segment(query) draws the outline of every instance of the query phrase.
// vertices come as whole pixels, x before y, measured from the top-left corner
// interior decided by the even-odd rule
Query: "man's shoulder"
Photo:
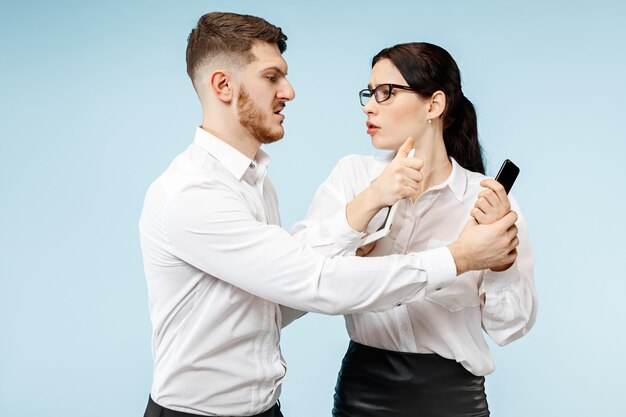
[[[151,185],[148,190],[148,194],[153,193],[162,193],[164,198],[168,199],[173,197],[188,190],[195,189],[202,189],[209,192],[213,190],[235,190],[237,181],[223,166],[220,162],[208,155],[200,155],[194,154],[192,149],[188,149],[176,157],[165,170]]]

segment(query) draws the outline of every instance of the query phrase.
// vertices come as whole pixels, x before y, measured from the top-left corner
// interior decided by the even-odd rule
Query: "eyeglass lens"
[[[385,84],[380,84],[374,91],[375,98],[378,103],[382,102],[388,99],[390,95],[391,89],[389,85]]]
[[[380,103],[389,99],[391,91],[391,86],[387,84],[382,84],[378,86],[373,90],[365,89],[360,91],[359,94],[360,101],[362,106],[365,106],[368,100],[374,95],[376,102]]]

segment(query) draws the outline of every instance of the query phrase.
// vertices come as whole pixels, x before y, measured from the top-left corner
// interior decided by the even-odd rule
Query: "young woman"
[[[367,131],[375,148],[395,151],[385,158],[353,155],[343,158],[318,190],[305,220],[294,226],[294,234],[328,256],[366,255],[371,256],[422,251],[447,245],[455,240],[467,222],[492,223],[513,209],[518,215],[519,244],[514,263],[482,271],[473,271],[460,275],[452,285],[444,288],[427,287],[420,302],[399,306],[389,311],[357,313],[345,317],[347,329],[351,340],[338,377],[333,413],[335,417],[489,416],[483,377],[494,370],[494,364],[483,334],[483,330],[499,345],[508,344],[527,333],[535,321],[537,307],[533,273],[533,257],[523,217],[516,203],[496,181],[485,178],[474,107],[463,94],[459,70],[453,58],[443,48],[427,43],[408,43],[385,49],[373,57],[370,85],[359,94],[367,118]],[[362,237],[376,231],[385,220],[389,206],[398,201],[398,208],[388,235],[368,247],[359,248]],[[415,158],[407,156],[411,148],[415,148]]]

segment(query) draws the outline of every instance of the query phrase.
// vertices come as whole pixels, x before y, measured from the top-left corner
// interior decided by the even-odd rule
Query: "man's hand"
[[[490,224],[500,219],[510,212],[511,206],[508,197],[504,188],[500,183],[493,179],[482,180],[480,185],[486,188],[478,194],[477,200],[470,214],[479,224]]]
[[[423,180],[423,176],[420,171],[423,166],[423,161],[414,157],[407,157],[413,147],[414,141],[412,137],[408,137],[404,143],[399,149],[395,157],[380,175],[374,180],[370,186],[377,201],[378,209],[383,207],[390,206],[402,199],[411,197],[415,194],[419,187],[419,183]]]
[[[520,242],[517,236],[518,230],[515,224],[518,215],[512,210],[506,216],[490,225],[479,225],[473,218],[468,222],[462,231],[457,241],[447,246],[455,261],[458,275],[471,270],[482,270],[512,264],[517,256],[516,248]]]

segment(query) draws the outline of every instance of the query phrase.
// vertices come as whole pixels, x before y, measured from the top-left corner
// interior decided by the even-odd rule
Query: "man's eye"
[[[276,82],[278,79],[278,77],[274,76],[267,76],[266,78],[271,82]]]

